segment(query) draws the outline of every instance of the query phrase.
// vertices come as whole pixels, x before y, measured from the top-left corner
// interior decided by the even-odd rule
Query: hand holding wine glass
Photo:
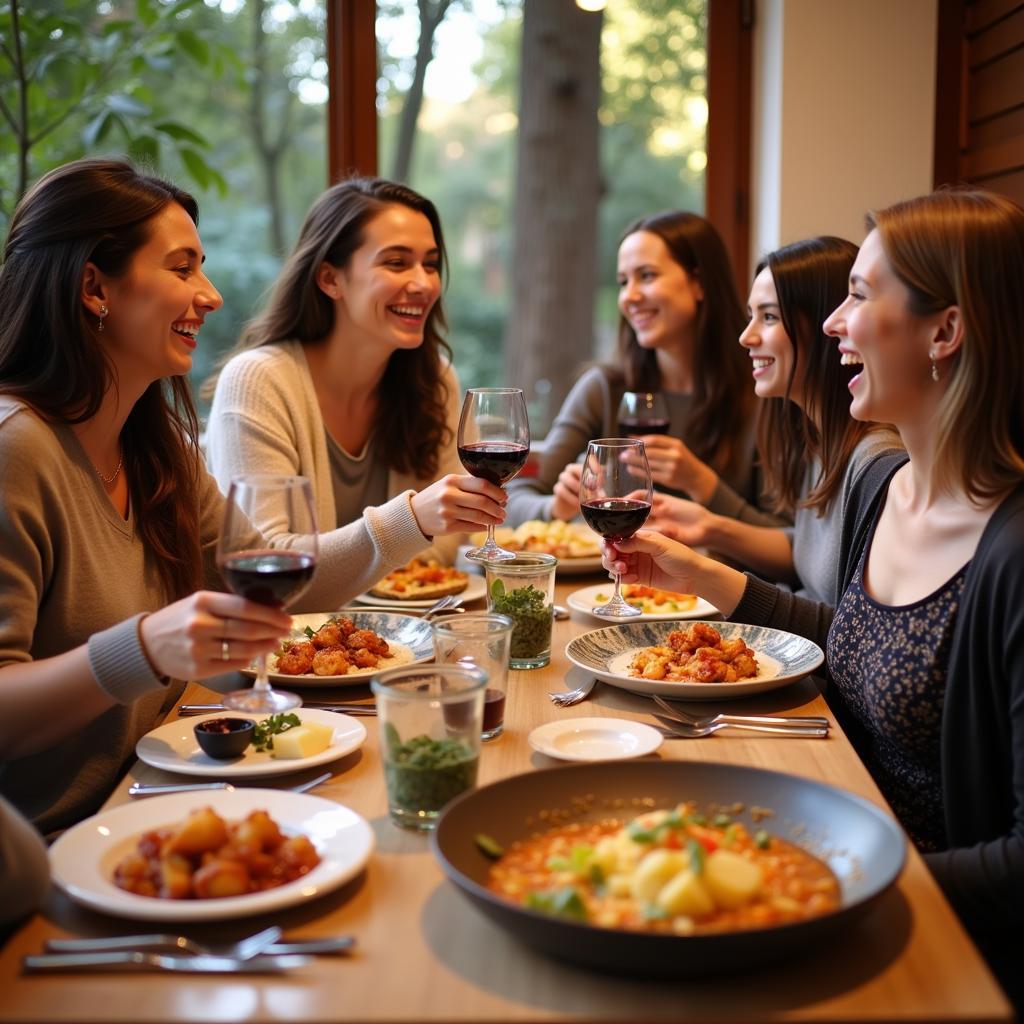
[[[227,585],[235,594],[260,604],[283,608],[306,590],[315,570],[318,540],[317,526],[310,483],[305,477],[238,476],[230,484],[218,546],[218,564]],[[235,691],[224,696],[224,705],[231,709],[266,714],[279,713],[302,704],[298,695],[271,689],[268,681],[265,654],[257,657],[257,678],[252,690]],[[280,519],[291,540],[290,547],[275,549],[260,545],[253,523],[271,521]],[[229,659],[229,642],[225,640],[223,646],[225,660]]]
[[[617,415],[618,430],[621,436],[626,437],[667,433],[671,424],[666,401],[660,392],[648,392],[626,391],[623,395],[618,408]]]
[[[481,388],[467,390],[458,431],[458,452],[463,465],[470,474],[500,487],[521,471],[529,455],[530,439],[527,411],[523,391],[516,388]],[[477,561],[499,561],[514,558],[516,553],[499,548],[494,538],[494,525],[489,524],[485,544],[466,553],[467,558]]]
[[[651,510],[653,488],[643,442],[635,439],[610,438],[590,441],[583,467],[580,493],[582,514],[589,526],[608,541],[613,543],[632,536],[645,522]],[[627,617],[641,614],[639,610],[628,604],[621,595],[621,579],[616,573],[614,595],[607,604],[594,609],[594,614],[613,617]]]

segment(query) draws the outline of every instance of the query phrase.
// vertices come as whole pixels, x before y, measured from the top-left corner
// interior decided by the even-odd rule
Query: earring
[[[935,382],[939,382],[940,376],[938,368],[936,363],[933,358],[931,361],[931,379]]]
[[[101,305],[99,309],[97,331],[101,333],[104,329],[104,319],[109,313],[108,307],[105,305]]]

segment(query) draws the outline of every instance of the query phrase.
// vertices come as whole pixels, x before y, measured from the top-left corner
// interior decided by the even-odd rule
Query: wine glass
[[[620,434],[624,437],[652,434],[668,434],[670,422],[667,404],[661,392],[648,392],[626,391],[621,399],[617,413],[617,427]]]
[[[317,525],[310,482],[304,477],[251,475],[234,477],[229,488],[218,545],[217,562],[227,586],[238,595],[261,604],[282,608],[301,594],[309,584],[316,566],[318,540]],[[253,689],[234,691],[224,696],[223,704],[230,709],[270,715],[300,706],[302,701],[298,695],[272,689],[268,681],[265,654],[257,657],[257,676]],[[268,548],[253,524],[275,522],[289,535],[289,548]]]
[[[523,391],[517,388],[474,388],[467,391],[458,428],[458,453],[464,467],[471,475],[501,486],[523,469],[529,454],[530,438],[527,411]],[[500,548],[494,540],[494,524],[488,524],[486,544],[466,552],[466,558],[476,561],[501,561],[515,558],[517,553]]]
[[[644,524],[651,510],[653,491],[652,481],[643,441],[635,439],[607,438],[589,442],[583,467],[580,487],[581,509],[584,519],[592,529],[613,543],[630,537]],[[628,604],[621,596],[621,578],[616,572],[613,598],[605,604],[592,609],[594,614],[613,617],[628,617],[641,614],[640,610]]]

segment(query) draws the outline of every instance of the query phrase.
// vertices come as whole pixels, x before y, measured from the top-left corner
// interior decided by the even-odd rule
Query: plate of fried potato
[[[215,921],[274,911],[307,902],[337,888],[358,874],[368,861],[375,844],[374,832],[362,817],[349,808],[318,796],[265,789],[239,789],[231,791],[169,794],[106,809],[64,832],[49,850],[53,881],[77,903],[120,917],[158,921]],[[208,807],[228,823],[237,823],[256,812],[265,811],[286,837],[305,837],[315,850],[320,862],[300,877],[277,887],[237,895],[209,898],[163,898],[126,891],[115,884],[115,873],[148,833],[169,829],[176,832],[184,829],[193,813]],[[199,852],[187,856],[197,869],[204,853],[201,840],[190,841],[189,847]],[[158,860],[163,851],[162,845],[154,852]]]

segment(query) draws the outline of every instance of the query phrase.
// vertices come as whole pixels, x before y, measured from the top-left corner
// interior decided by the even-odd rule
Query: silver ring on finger
[[[221,660],[226,662],[231,660],[230,653],[229,643],[227,639],[222,639],[221,644]]]

